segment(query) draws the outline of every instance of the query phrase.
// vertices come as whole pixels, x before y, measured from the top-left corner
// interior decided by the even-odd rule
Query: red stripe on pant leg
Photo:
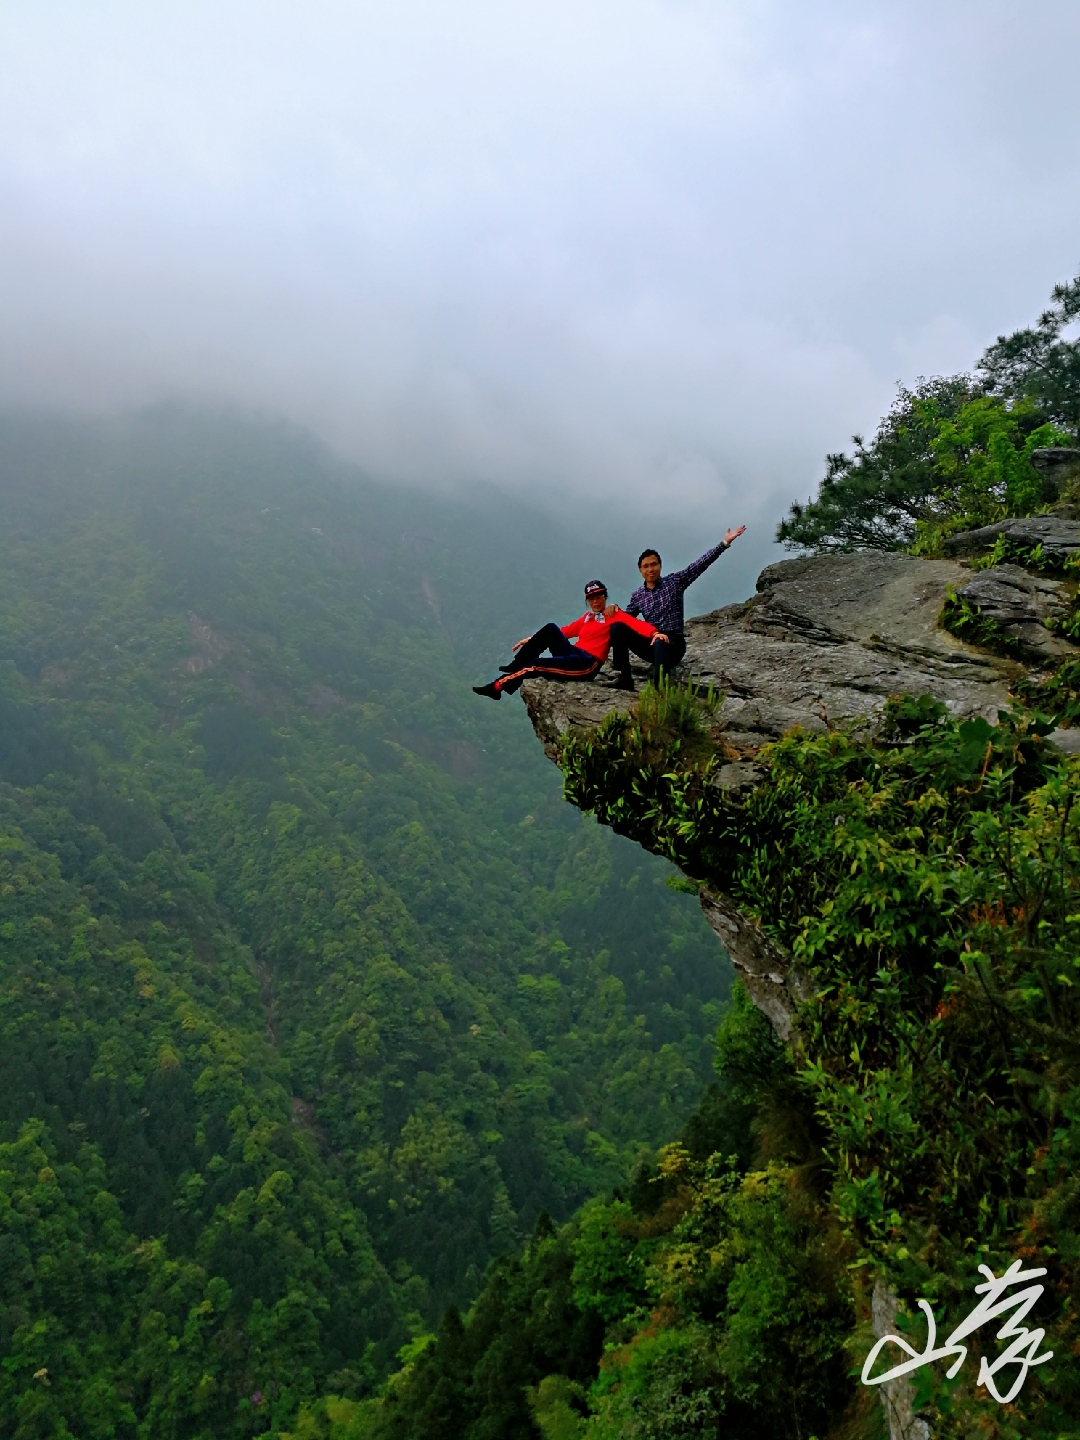
[[[531,675],[563,675],[568,677],[589,678],[598,671],[602,664],[603,660],[597,660],[594,664],[582,669],[572,669],[562,670],[552,666],[542,667],[530,665],[516,672],[503,676],[494,682],[496,689],[501,689],[508,681],[525,678]]]

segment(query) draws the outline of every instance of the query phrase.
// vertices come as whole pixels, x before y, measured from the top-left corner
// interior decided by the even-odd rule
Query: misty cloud
[[[41,1],[0,11],[0,300],[4,313],[0,400],[107,411],[173,397],[257,406],[309,425],[375,474],[438,486],[482,478],[554,503],[583,486],[616,484],[631,510],[674,501],[696,514],[771,522],[788,500],[811,491],[825,453],[876,421],[897,379],[967,366],[994,335],[1037,314],[1053,284],[1080,265],[1076,74],[1080,11],[1064,3],[700,3],[696,0],[549,0],[544,4],[215,0],[153,5]]]

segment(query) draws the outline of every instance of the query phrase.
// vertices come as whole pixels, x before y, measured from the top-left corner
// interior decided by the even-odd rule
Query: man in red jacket
[[[588,609],[582,616],[562,628],[551,622],[513,646],[517,658],[509,665],[499,667],[504,673],[499,679],[473,688],[476,693],[498,700],[502,693],[516,693],[525,679],[535,675],[563,681],[591,679],[604,663],[613,639],[620,635],[620,625],[640,636],[661,641],[667,639],[648,622],[631,616],[616,607],[607,608],[607,590],[603,583],[593,579],[584,587]],[[546,650],[551,658],[542,658]],[[569,643],[576,638],[577,645]]]

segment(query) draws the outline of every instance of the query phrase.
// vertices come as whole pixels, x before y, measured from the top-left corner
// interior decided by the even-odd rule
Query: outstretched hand
[[[724,542],[725,546],[730,546],[734,540],[744,533],[746,527],[744,525],[734,530],[728,529],[724,536]]]

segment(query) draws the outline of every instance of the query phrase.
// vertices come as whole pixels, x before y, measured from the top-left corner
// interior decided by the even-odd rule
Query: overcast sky
[[[1080,7],[1072,0],[870,0],[707,0],[379,0],[1,1],[0,6],[0,402],[110,410],[172,397],[251,404],[309,425],[380,477],[440,484],[482,478],[551,503],[571,497],[586,525],[601,525],[610,494],[632,511],[674,507],[689,520],[750,520],[762,537],[789,501],[813,490],[824,454],[875,423],[898,380],[970,366],[993,336],[1037,315],[1053,283],[1080,270]]]

